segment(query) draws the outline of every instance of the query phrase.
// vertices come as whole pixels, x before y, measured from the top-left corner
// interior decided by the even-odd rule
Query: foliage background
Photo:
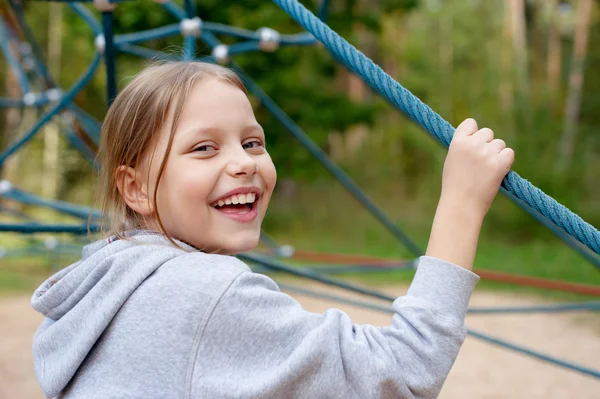
[[[572,158],[561,168],[571,77],[576,72],[573,61],[577,27],[585,23],[577,11],[586,0],[561,1],[529,0],[347,0],[332,2],[328,24],[371,58],[403,85],[454,125],[471,116],[507,141],[516,151],[515,171],[596,226],[600,226],[600,47],[594,45],[600,38],[600,2],[593,1],[586,32],[589,36],[581,75],[584,81],[576,123],[575,147]],[[235,61],[385,210],[387,214],[424,247],[438,196],[445,150],[341,67],[320,47],[284,47],[274,53],[255,53],[238,56]],[[279,182],[264,229],[278,240],[302,248],[396,256],[409,256],[320,166],[257,102],[256,114],[266,131],[269,150],[278,168]],[[480,267],[507,269],[533,274],[600,282],[593,269],[505,198],[499,197],[487,218],[477,262]],[[78,153],[61,140],[54,169],[43,166],[48,147],[41,134],[1,171],[4,176],[30,192],[43,193],[48,181],[52,182],[51,197],[93,206],[96,172]],[[92,34],[80,18],[63,5],[46,2],[26,2],[26,17],[43,49],[59,46],[59,55],[50,66],[62,87],[69,87],[85,69],[94,54]],[[266,25],[286,34],[300,31],[296,23],[270,1],[256,0],[233,1],[203,0],[196,3],[200,18],[253,30]],[[138,31],[177,22],[152,1],[137,1],[120,4],[115,11],[115,33]],[[75,101],[101,121],[105,111],[105,76],[102,68]],[[15,124],[5,112],[0,114],[4,145],[27,129],[36,117],[36,111],[23,111]],[[144,65],[144,61],[122,54],[117,59],[120,88]],[[0,96],[15,95],[15,82],[2,59],[0,63]],[[146,47],[173,52],[180,50],[181,37],[147,42]],[[57,221],[57,216],[37,211],[38,217]],[[198,55],[208,55],[208,49],[199,42]],[[301,2],[315,10],[315,1]],[[560,73],[551,76],[551,63]]]

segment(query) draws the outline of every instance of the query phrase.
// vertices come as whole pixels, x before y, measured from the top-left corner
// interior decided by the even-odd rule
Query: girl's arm
[[[394,301],[392,308],[394,312],[389,325],[384,327],[355,324],[347,314],[337,309],[329,309],[323,314],[308,312],[292,297],[280,292],[276,284],[266,276],[249,272],[241,273],[222,296],[199,327],[190,359],[188,398],[292,398],[301,399],[324,398],[367,399],[374,398],[437,398],[467,333],[463,324],[469,298],[478,279],[472,272],[435,258],[423,257],[408,292]]]
[[[514,160],[514,152],[501,140],[495,139],[492,131],[486,128],[479,130],[476,122],[472,119],[466,119],[456,130],[445,162],[442,183],[442,192],[434,220],[426,255],[445,260],[470,270],[472,269],[481,226],[491,204],[499,189],[501,182],[510,169]]]

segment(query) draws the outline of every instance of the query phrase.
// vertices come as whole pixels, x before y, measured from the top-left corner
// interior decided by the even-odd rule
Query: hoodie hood
[[[179,242],[183,249],[176,248],[160,233],[137,231],[127,234],[135,238],[124,240],[117,240],[113,237],[84,246],[81,260],[55,274],[43,283],[34,293],[31,300],[32,307],[46,317],[34,336],[33,343],[34,368],[40,386],[47,397],[54,397],[65,388],[76,372],[93,346],[125,302],[141,283],[159,267],[166,262],[194,248]]]

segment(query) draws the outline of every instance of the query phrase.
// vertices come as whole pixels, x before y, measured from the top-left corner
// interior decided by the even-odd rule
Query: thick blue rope
[[[438,140],[446,146],[450,145],[455,128],[387,74],[381,68],[336,33],[296,0],[272,0],[303,27],[321,41],[332,54],[337,59],[349,69],[359,75],[366,83]],[[502,183],[503,187],[581,242],[596,253],[600,255],[600,233],[597,229],[511,170]]]

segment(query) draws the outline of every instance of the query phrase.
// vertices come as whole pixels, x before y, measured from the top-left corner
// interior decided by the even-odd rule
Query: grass
[[[52,257],[44,256],[27,256],[16,258],[8,258],[0,260],[0,296],[32,294],[35,289],[46,279],[60,268],[65,267],[75,260],[74,255],[57,255]]]

